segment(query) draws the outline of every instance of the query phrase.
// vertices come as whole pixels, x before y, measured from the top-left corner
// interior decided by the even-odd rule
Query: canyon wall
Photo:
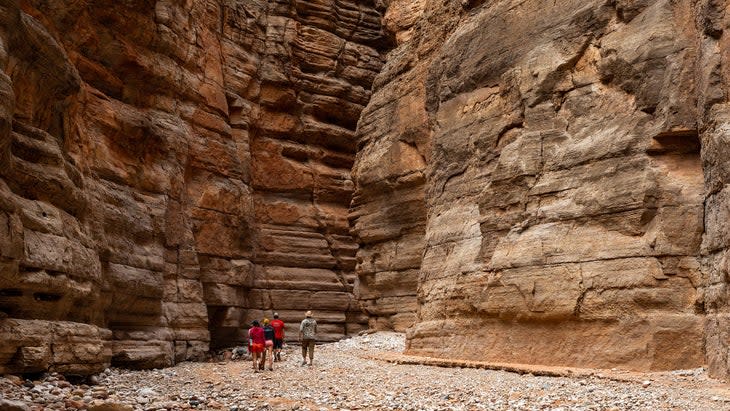
[[[292,333],[304,310],[314,309],[324,342],[370,328],[407,331],[409,353],[492,361],[652,370],[709,366],[712,375],[730,377],[730,301],[727,284],[730,267],[730,137],[728,4],[720,0],[448,0],[191,0],[126,1],[0,0],[0,359],[0,373],[50,370],[73,374],[95,373],[110,365],[157,367],[203,358],[208,350],[242,342],[247,322],[278,311]]]
[[[353,185],[349,177],[356,147],[355,130],[359,115],[369,98],[372,81],[382,65],[381,51],[391,46],[381,27],[381,13],[370,1],[330,0],[303,1],[225,0],[95,1],[1,0],[0,5],[0,293],[0,373],[50,370],[72,374],[90,374],[111,364],[135,367],[158,367],[203,358],[209,349],[243,342],[248,321],[278,312],[293,334],[304,310],[315,310],[322,340],[335,340],[366,328],[368,319],[353,296],[356,243],[350,235],[347,217]]]
[[[352,174],[356,187],[351,213],[352,225],[361,242],[357,271],[362,287],[360,292],[375,327],[408,330],[408,353],[505,362],[654,370],[697,367],[707,362],[713,375],[728,376],[728,246],[729,242],[728,151],[728,21],[727,2],[710,0],[522,1],[391,1],[384,18],[384,25],[394,33],[397,44],[374,83],[372,99],[362,114],[358,130],[358,153]]]

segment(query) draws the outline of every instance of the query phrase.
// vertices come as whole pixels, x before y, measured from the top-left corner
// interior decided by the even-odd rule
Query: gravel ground
[[[302,366],[299,347],[287,347],[283,362],[274,364],[274,371],[254,373],[250,361],[237,361],[206,363],[185,363],[163,370],[135,371],[109,369],[95,378],[95,385],[75,385],[57,375],[47,375],[35,382],[10,376],[0,378],[0,410],[24,409],[40,410],[87,409],[94,411],[212,409],[235,410],[546,410],[730,410],[730,385],[708,378],[703,369],[640,374],[601,370],[589,377],[547,377],[471,368],[446,368],[418,365],[399,365],[363,358],[403,351],[403,334],[379,333],[316,347],[314,366]]]

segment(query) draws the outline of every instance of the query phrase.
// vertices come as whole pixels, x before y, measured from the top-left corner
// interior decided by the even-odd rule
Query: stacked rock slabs
[[[367,321],[352,298],[355,245],[347,229],[351,166],[355,148],[353,136],[359,113],[368,100],[370,84],[382,63],[379,51],[387,47],[374,4],[336,1],[326,6],[310,2],[247,1],[54,3],[11,0],[0,2],[0,68],[0,271],[0,372],[33,372],[47,370],[90,375],[112,364],[134,367],[162,367],[179,361],[204,358],[209,348],[242,343],[249,320],[277,311],[292,325],[308,308],[317,311],[325,340],[337,339],[362,329]]]

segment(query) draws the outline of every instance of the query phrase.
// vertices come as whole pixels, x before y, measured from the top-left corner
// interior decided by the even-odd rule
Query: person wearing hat
[[[302,355],[303,359],[302,366],[307,365],[306,357],[308,353],[309,359],[309,366],[313,365],[314,348],[317,329],[317,323],[312,317],[312,312],[308,310],[305,314],[305,319],[301,322],[299,330],[299,339],[302,345]]]
[[[273,372],[273,352],[275,333],[274,328],[270,324],[270,320],[266,318],[263,321],[263,326],[265,342],[265,350],[259,368],[264,370],[265,364],[268,364],[268,369]]]
[[[274,331],[274,361],[281,361],[281,351],[283,346],[284,332],[284,322],[279,319],[279,315],[275,312],[273,315],[273,319],[270,324]]]

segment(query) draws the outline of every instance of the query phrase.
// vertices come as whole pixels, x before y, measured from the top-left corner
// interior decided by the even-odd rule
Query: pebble
[[[730,390],[720,382],[709,378],[704,369],[638,374],[632,379],[625,379],[627,372],[619,370],[603,370],[587,377],[549,377],[470,368],[443,368],[421,365],[398,365],[370,359],[380,356],[404,351],[404,335],[396,333],[379,332],[316,347],[314,367],[302,367],[298,347],[286,347],[283,362],[274,362],[274,371],[253,373],[250,362],[241,360],[206,363],[182,363],[169,369],[133,371],[111,368],[99,374],[96,381],[87,379],[91,386],[71,383],[59,375],[51,374],[33,382],[13,376],[0,377],[0,398],[23,411],[60,410],[121,411],[186,410],[196,409],[241,411],[246,410],[266,411],[371,410],[427,411],[444,410],[553,410],[570,411],[607,410],[717,410],[730,403]]]
[[[140,389],[137,391],[137,395],[142,396],[149,397],[153,397],[158,395],[158,393],[154,390],[148,387],[147,387]]]
[[[21,401],[13,401],[0,398],[0,410],[7,411],[28,411],[29,409],[28,405]]]
[[[68,408],[74,409],[81,409],[85,407],[86,406],[85,402],[73,399],[68,399],[66,400],[65,401],[65,406],[68,410]]]

